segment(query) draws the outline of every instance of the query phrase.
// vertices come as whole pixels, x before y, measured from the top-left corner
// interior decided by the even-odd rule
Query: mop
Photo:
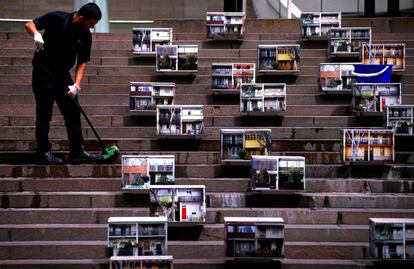
[[[91,122],[84,111],[79,102],[77,98],[74,98],[75,102],[77,106],[89,125],[97,139],[103,150],[101,153],[99,158],[97,159],[97,163],[103,163],[107,164],[114,163],[117,159],[117,157],[120,151],[118,147],[115,145],[109,146],[107,147],[101,139]]]

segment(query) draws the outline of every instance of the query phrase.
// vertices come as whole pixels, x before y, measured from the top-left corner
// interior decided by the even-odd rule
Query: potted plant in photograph
[[[342,84],[342,80],[340,79],[336,79],[335,82],[337,86],[341,86]]]
[[[247,87],[246,85],[246,90],[244,92],[244,97],[254,97],[254,92],[255,94],[254,87],[253,85],[248,85]]]
[[[262,169],[257,175],[257,187],[269,187],[268,180],[268,174],[266,170]]]
[[[301,171],[301,168],[289,168],[289,172],[288,185],[294,188],[299,188],[297,189],[303,188],[303,175]]]
[[[338,46],[337,51],[340,52],[349,52],[349,46],[348,41],[340,41],[338,44]]]
[[[329,88],[334,88],[338,86],[336,80],[330,79],[329,78],[327,85]]]
[[[160,57],[159,65],[159,69],[169,69],[173,68],[171,66],[170,56],[167,54],[164,55]]]
[[[161,174],[158,180],[158,183],[161,185],[169,185],[174,183],[172,182],[168,179],[167,175],[163,174]]]
[[[407,134],[409,133],[409,125],[406,121],[402,121],[397,128],[396,132],[398,133]]]
[[[180,57],[180,59],[182,70],[196,70],[197,68],[197,61],[198,59],[196,54],[194,53],[191,53],[187,54],[182,57]]]
[[[242,160],[246,158],[247,152],[246,150],[242,149],[238,151],[237,154],[238,155],[241,160],[242,158]]]
[[[138,187],[143,185],[143,180],[142,182],[140,174],[136,174],[132,175],[131,185],[134,186]]]
[[[131,240],[122,239],[120,245],[121,245],[119,251],[119,256],[132,256],[133,254],[133,245]]]

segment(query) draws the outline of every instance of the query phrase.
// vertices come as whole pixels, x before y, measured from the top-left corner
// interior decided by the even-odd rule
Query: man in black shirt
[[[93,3],[88,3],[80,8],[77,12],[70,13],[58,11],[48,13],[29,22],[25,26],[27,32],[34,37],[36,48],[32,63],[33,67],[32,84],[36,102],[36,140],[37,144],[36,157],[36,164],[63,164],[62,159],[55,157],[51,152],[51,146],[48,137],[54,102],[55,101],[63,115],[69,140],[70,154],[71,161],[77,163],[91,160],[95,157],[84,150],[84,139],[82,133],[80,117],[80,110],[76,103],[77,94],[81,89],[80,85],[86,72],[87,63],[90,59],[92,36],[89,30],[100,20],[102,15],[98,6]],[[71,79],[70,70],[74,65],[76,61],[75,82]],[[44,34],[39,33],[40,30],[44,30]]]

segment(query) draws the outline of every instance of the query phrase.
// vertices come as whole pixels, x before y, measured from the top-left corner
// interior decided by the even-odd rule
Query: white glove
[[[79,91],[81,90],[80,86],[76,85],[78,84],[74,84],[70,86],[68,86],[69,91],[68,89],[67,95],[71,98],[74,99],[76,96],[78,92]]]
[[[44,41],[40,32],[36,32],[34,35],[34,42],[36,47],[36,51],[38,51],[42,49],[43,49]]]

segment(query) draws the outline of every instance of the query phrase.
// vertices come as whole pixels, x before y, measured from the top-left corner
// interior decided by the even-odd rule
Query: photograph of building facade
[[[328,38],[330,32],[329,32],[332,27],[341,27],[341,12],[302,12],[300,17],[301,25],[301,38],[312,38],[317,37]]]
[[[392,105],[385,107],[383,116],[384,118],[384,128],[394,129],[396,136],[405,135],[414,135],[414,105]]]
[[[187,72],[197,72],[198,68],[198,45],[156,45],[156,70],[159,72],[178,72],[182,71]]]
[[[300,45],[258,45],[258,71],[266,73],[267,72],[275,73],[279,72],[283,73],[286,72],[291,73],[295,73],[299,72],[300,66]]]
[[[371,43],[371,31],[372,31],[370,27],[345,27],[337,28],[333,27],[330,31],[330,35],[329,44],[328,50],[330,55],[343,56],[352,56],[357,57],[360,55],[361,47],[362,43]]]
[[[221,129],[221,160],[250,160],[251,156],[258,155],[270,155],[271,151],[271,129]]]
[[[259,257],[284,258],[284,222],[282,218],[238,217],[224,217],[225,227],[225,245],[227,257]]]
[[[325,92],[334,91],[347,91],[351,92],[352,88],[356,81],[354,75],[351,73],[354,71],[354,67],[353,63],[320,63],[319,81],[320,85],[322,91],[327,91]]]
[[[259,83],[251,84],[245,83],[247,84],[242,84],[240,91],[240,112],[282,112],[286,111],[286,83]]]
[[[150,216],[163,216],[167,217],[169,222],[196,223],[205,221],[206,210],[205,193],[205,185],[176,185],[172,186],[152,186],[150,190]]]
[[[122,177],[123,189],[148,189],[152,185],[163,185],[174,184],[175,180],[175,155],[122,155]]]
[[[392,64],[392,70],[395,72],[401,72],[405,71],[405,44],[383,44],[363,43],[362,46],[362,54],[361,52],[362,59],[362,63],[367,64]]]
[[[414,260],[414,219],[406,218],[372,218],[369,220],[370,248],[370,254],[372,258],[384,260]]]
[[[139,256],[135,257],[110,257],[110,269],[173,269],[173,256]]]
[[[242,84],[249,83],[255,83],[256,76],[255,75],[255,63],[212,63],[212,91],[218,93],[228,93],[230,92],[239,93]]]
[[[254,190],[305,190],[305,158],[300,156],[251,156],[251,189]]]
[[[157,105],[170,105],[174,104],[175,83],[149,82],[130,82],[130,111],[155,111]]]
[[[157,255],[159,256],[168,254],[167,235],[167,218],[162,216],[160,217],[110,217],[108,220],[108,251],[110,257],[115,256],[129,257],[132,256],[150,256]]]
[[[204,126],[204,109],[202,105],[158,105],[157,108],[157,135],[199,135],[203,134]]]
[[[171,45],[172,41],[172,28],[133,28],[133,35],[132,39],[133,43],[133,54],[139,56],[155,56],[156,50],[156,45]]]
[[[213,39],[219,39],[234,40],[243,39],[245,30],[245,12],[206,12],[207,37]]]
[[[382,129],[343,129],[343,160],[347,162],[368,161],[386,161],[393,162],[395,157],[394,148],[394,130]]]
[[[354,83],[353,88],[352,106],[354,112],[382,112],[386,106],[396,105],[400,105],[402,101],[401,98],[401,83]]]

